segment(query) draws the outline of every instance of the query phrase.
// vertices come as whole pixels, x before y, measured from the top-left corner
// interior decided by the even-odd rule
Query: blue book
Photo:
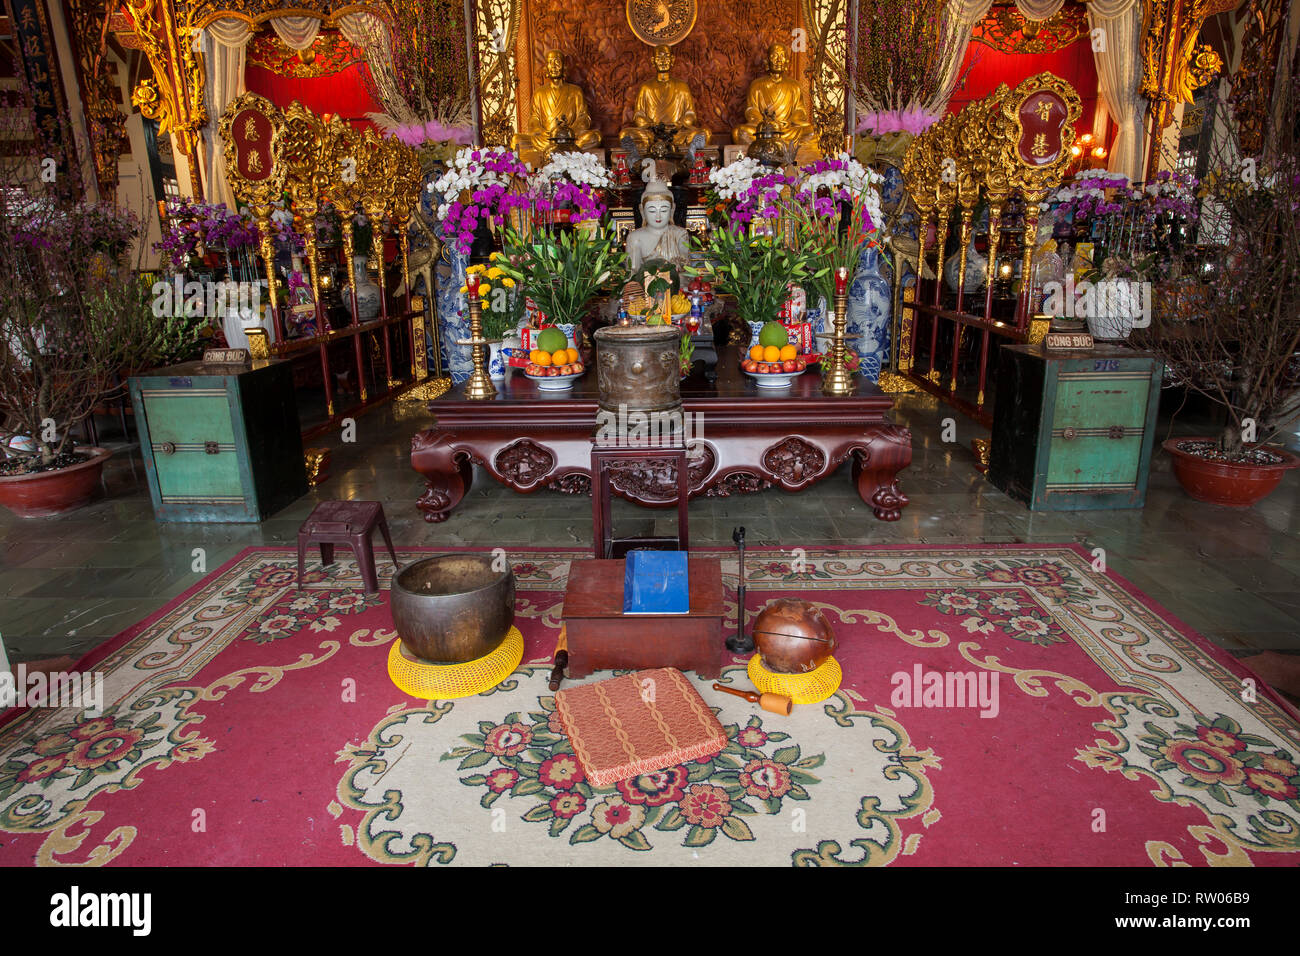
[[[635,550],[628,553],[625,560],[624,614],[689,614],[689,597],[687,551],[674,551]]]

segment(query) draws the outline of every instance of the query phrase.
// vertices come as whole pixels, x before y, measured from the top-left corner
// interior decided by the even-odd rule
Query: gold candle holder
[[[490,378],[487,370],[488,342],[483,336],[480,301],[478,295],[478,277],[476,273],[467,275],[468,304],[470,316],[470,326],[471,338],[462,340],[458,340],[457,344],[471,346],[473,370],[465,386],[465,398],[472,400],[486,400],[496,396],[497,391]]]
[[[823,394],[831,395],[846,395],[854,393],[855,387],[852,375],[847,369],[845,363],[845,339],[847,320],[847,269],[841,267],[836,274],[835,285],[833,323],[834,331],[829,354],[823,360],[824,367],[822,385]]]

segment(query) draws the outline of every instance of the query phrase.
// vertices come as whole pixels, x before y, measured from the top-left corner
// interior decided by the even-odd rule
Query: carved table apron
[[[695,376],[682,382],[683,411],[692,416],[693,436],[699,440],[690,468],[691,497],[756,492],[773,485],[796,492],[830,475],[844,460],[852,459],[852,478],[862,499],[880,520],[898,520],[908,499],[897,487],[897,473],[911,463],[911,431],[884,418],[894,403],[874,385],[860,377],[855,395],[823,396],[817,369],[809,370],[786,389],[760,389],[738,370],[735,348],[720,349],[717,383],[710,384]],[[573,494],[591,493],[590,457],[598,410],[595,375],[586,375],[569,390],[546,392],[517,372],[490,401],[467,401],[461,385],[428,405],[436,423],[412,437],[411,464],[426,480],[426,490],[416,503],[428,522],[444,521],[470,488],[475,463],[504,484],[522,493],[547,488]],[[647,506],[670,506],[675,502],[676,480],[671,467],[649,462],[645,468],[626,468],[612,479],[613,492],[626,499]]]

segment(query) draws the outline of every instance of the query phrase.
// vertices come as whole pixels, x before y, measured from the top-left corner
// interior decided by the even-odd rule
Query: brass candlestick
[[[471,345],[473,370],[465,386],[465,398],[472,400],[486,400],[496,396],[497,391],[488,374],[487,367],[487,347],[489,343],[483,336],[480,300],[478,294],[477,274],[470,274],[467,279],[468,302],[471,338],[457,341],[457,345]]]
[[[833,322],[834,332],[829,355],[823,359],[824,370],[822,384],[823,393],[830,395],[849,395],[855,390],[852,374],[847,370],[845,363],[845,338],[847,319],[847,269],[841,268],[837,271],[835,285]]]

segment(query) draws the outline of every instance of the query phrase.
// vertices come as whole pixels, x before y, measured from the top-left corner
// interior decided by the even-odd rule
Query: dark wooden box
[[[1013,345],[1000,349],[995,410],[988,476],[991,483],[1033,510],[1069,510],[1143,508],[1158,408],[1162,362],[1155,355],[1115,346],[1099,345],[1093,350],[1049,352],[1041,346]]]
[[[720,559],[712,558],[689,558],[688,563],[690,610],[687,614],[653,615],[623,615],[624,559],[572,561],[567,582],[563,614],[569,658],[567,675],[573,678],[585,677],[595,670],[675,667],[682,671],[694,670],[703,678],[715,678],[720,674],[723,648],[722,625],[723,597]]]
[[[150,491],[157,520],[201,522],[259,522],[304,495],[308,487],[290,363],[286,361],[254,361],[250,367],[205,365],[199,361],[170,367],[130,379],[130,389]]]

